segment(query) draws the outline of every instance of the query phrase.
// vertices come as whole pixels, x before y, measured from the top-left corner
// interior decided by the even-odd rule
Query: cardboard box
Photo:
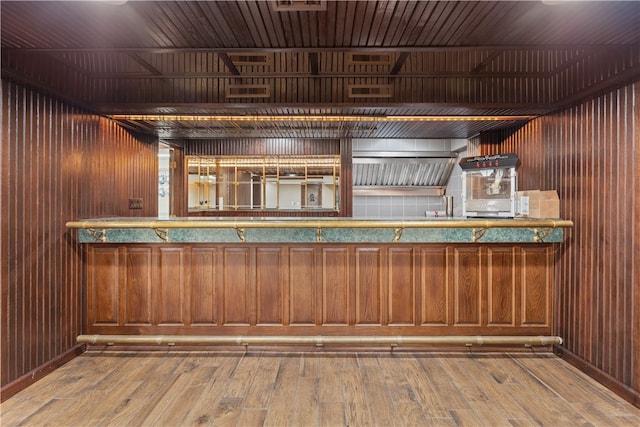
[[[517,217],[534,218],[560,218],[559,197],[556,190],[545,191],[535,190],[529,190],[527,191],[518,191],[516,197],[516,203]]]

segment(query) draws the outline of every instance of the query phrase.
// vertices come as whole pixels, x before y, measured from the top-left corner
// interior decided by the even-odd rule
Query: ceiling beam
[[[550,74],[545,72],[499,72],[485,73],[473,75],[465,72],[461,73],[450,73],[444,72],[428,73],[405,73],[393,77],[406,78],[446,78],[450,79],[463,78],[543,78],[550,77]],[[152,76],[142,73],[95,73],[91,76],[98,79],[171,79],[196,78],[234,79],[239,76],[226,73],[167,73],[160,76]],[[389,77],[389,74],[381,72],[360,72],[356,73],[340,72],[330,72],[319,74],[314,74],[312,69],[311,77],[332,78],[382,78]],[[279,78],[309,78],[309,73],[303,72],[252,72],[242,74],[242,77],[251,78],[276,79]]]
[[[409,55],[409,52],[401,52],[399,56],[390,72],[390,75],[394,76],[398,75],[404,64]]]
[[[240,76],[240,72],[239,71],[227,53],[223,52],[219,52],[218,55],[232,74],[234,76]]]
[[[564,44],[548,45],[487,45],[483,46],[473,45],[446,46],[376,47],[323,47],[322,52],[388,53],[393,52],[399,53],[408,52],[439,52],[448,51],[452,52],[469,51],[523,50],[528,51],[532,50],[541,51],[592,49],[630,48],[631,44]],[[11,52],[18,52],[32,54],[59,52],[100,53],[126,53],[130,52],[163,54],[168,53],[226,53],[230,49],[226,47],[216,48],[173,48],[151,47],[119,48],[69,48],[12,48],[2,49]],[[233,48],[233,52],[244,53],[252,53],[269,52],[273,53],[312,52],[318,52],[318,47],[293,47],[289,48]]]
[[[309,55],[310,64],[311,68],[311,74],[314,76],[318,76],[319,72],[318,52],[310,52]]]
[[[158,70],[158,69],[154,67],[148,62],[139,56],[138,53],[132,52],[130,52],[126,54],[128,56],[141,66],[151,73],[152,75],[157,76],[161,76],[162,72]]]
[[[503,53],[503,51],[501,50],[496,50],[492,52],[482,61],[471,71],[471,74],[478,74],[491,62]]]

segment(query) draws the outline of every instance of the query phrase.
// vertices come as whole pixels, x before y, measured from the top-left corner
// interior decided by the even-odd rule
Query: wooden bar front
[[[88,280],[87,334],[238,335],[547,335],[552,334],[552,312],[554,243],[431,243],[427,244],[377,243],[103,243],[87,244]]]

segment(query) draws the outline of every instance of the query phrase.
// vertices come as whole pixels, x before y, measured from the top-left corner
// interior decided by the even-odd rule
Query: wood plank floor
[[[80,356],[0,405],[0,425],[5,426],[205,426],[538,426],[640,426],[640,411],[551,353],[304,353],[249,352],[245,353],[199,352],[105,352],[91,351]]]

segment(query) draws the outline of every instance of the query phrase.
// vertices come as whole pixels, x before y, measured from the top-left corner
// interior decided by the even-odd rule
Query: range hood
[[[353,195],[428,195],[439,196],[444,195],[446,186],[458,156],[456,152],[426,151],[405,151],[401,152],[389,151],[381,152],[362,151],[353,153]]]

